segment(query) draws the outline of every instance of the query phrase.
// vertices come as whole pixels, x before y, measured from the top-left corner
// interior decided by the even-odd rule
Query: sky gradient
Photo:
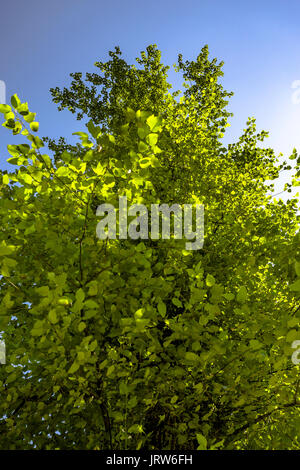
[[[149,2],[133,0],[126,1],[114,0],[108,2],[92,0],[53,0],[46,2],[36,0],[16,1],[0,5],[0,33],[1,43],[0,80],[5,81],[7,102],[13,93],[17,93],[22,101],[28,101],[30,109],[38,114],[36,118],[40,123],[39,136],[57,137],[61,135],[68,137],[73,132],[84,129],[84,124],[67,111],[58,112],[55,104],[51,101],[50,88],[67,86],[70,82],[69,72],[95,72],[94,61],[108,59],[108,51],[119,45],[125,59],[132,63],[149,44],[156,44],[161,51],[163,62],[171,66],[176,62],[178,53],[182,53],[184,59],[195,59],[204,44],[208,44],[211,58],[216,57],[225,62],[223,84],[226,89],[234,92],[228,109],[234,113],[225,141],[230,143],[241,134],[248,116],[256,117],[258,130],[264,129],[271,133],[266,145],[288,156],[295,146],[300,152],[300,103],[291,84],[300,78],[300,1],[269,0],[246,2],[237,1],[155,0]],[[1,169],[8,169],[6,144],[17,142],[6,129],[0,127],[0,147]],[[178,87],[172,67],[169,80]]]

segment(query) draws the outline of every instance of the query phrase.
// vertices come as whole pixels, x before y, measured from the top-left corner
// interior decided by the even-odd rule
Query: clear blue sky
[[[110,0],[53,0],[49,1],[33,0],[16,0],[12,2],[1,2],[0,13],[0,32],[1,44],[0,79],[5,81],[7,89],[7,99],[16,92],[23,101],[28,101],[32,111],[36,111],[40,127],[39,135],[55,137],[62,135],[67,136],[76,130],[82,130],[83,122],[79,122],[66,111],[59,113],[50,96],[49,87],[68,85],[70,72],[96,70],[93,65],[96,60],[108,60],[108,51],[119,45],[126,59],[132,63],[139,54],[147,45],[155,43],[161,51],[164,63],[171,65],[176,61],[178,53],[182,53],[185,59],[195,59],[204,44],[208,43],[211,56],[225,61],[223,85],[235,93],[229,108],[234,114],[226,140],[230,141],[240,135],[248,116],[256,116],[258,129],[270,130],[268,145],[288,155],[294,146],[300,150],[300,104],[293,104],[291,84],[296,80],[300,80],[300,0],[254,0],[250,2],[215,0],[154,0],[147,2],[140,0]],[[6,145],[13,140],[8,131],[0,126],[0,169],[8,168]],[[174,79],[174,72],[171,72],[170,81]]]

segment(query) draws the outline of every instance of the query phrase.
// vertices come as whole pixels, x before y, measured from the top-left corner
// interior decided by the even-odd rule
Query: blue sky
[[[292,96],[296,90],[291,88],[293,82],[300,79],[300,2],[296,0],[255,0],[251,2],[208,0],[153,0],[149,2],[134,0],[122,1],[76,0],[26,1],[16,0],[12,2],[1,2],[0,13],[0,36],[1,42],[0,79],[6,82],[7,102],[13,93],[17,93],[23,101],[28,101],[31,110],[37,112],[37,119],[40,123],[39,135],[55,137],[68,135],[83,128],[83,122],[79,122],[66,111],[59,113],[50,96],[49,87],[69,85],[69,73],[77,71],[94,71],[94,61],[108,59],[108,51],[119,45],[125,58],[131,63],[147,45],[155,43],[162,52],[163,62],[171,66],[176,62],[178,53],[182,53],[185,59],[195,59],[204,44],[209,44],[210,56],[225,61],[223,84],[226,89],[234,92],[229,108],[234,114],[226,139],[228,143],[240,135],[248,116],[256,116],[258,129],[271,131],[267,145],[286,155],[295,147],[300,150],[300,103],[293,103]],[[0,126],[0,169],[11,167],[5,163],[7,156],[6,145],[15,141],[7,130]],[[170,69],[170,80],[178,86],[178,82],[174,82],[175,73]]]

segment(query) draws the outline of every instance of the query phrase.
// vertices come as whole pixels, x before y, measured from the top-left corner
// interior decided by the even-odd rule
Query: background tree
[[[97,63],[102,75],[87,74],[88,85],[83,82],[81,74],[74,74],[70,89],[52,90],[55,102],[88,120],[86,132],[79,133],[81,143],[72,147],[63,140],[40,139],[34,113],[14,95],[10,105],[0,105],[5,118],[4,126],[25,136],[30,144],[7,146],[15,171],[1,173],[0,292],[0,325],[7,347],[7,365],[0,367],[0,448],[7,449],[222,449],[256,448],[273,449],[299,447],[299,367],[291,362],[291,342],[299,338],[299,247],[297,198],[285,202],[271,198],[272,183],[288,165],[279,163],[272,149],[259,147],[268,133],[256,131],[254,119],[249,119],[246,129],[237,143],[225,147],[222,142],[229,114],[226,110],[228,94],[220,85],[221,65],[208,58],[208,48],[204,46],[196,61],[183,61],[179,55],[176,71],[183,73],[185,91],[178,101],[179,91],[171,94],[166,79],[167,68],[160,63],[160,52],[151,45],[138,61],[141,68],[130,66],[121,58],[118,47],[107,63]],[[129,203],[142,202],[150,208],[151,203],[202,203],[205,207],[205,242],[202,250],[186,252],[184,240],[99,240],[96,236],[96,206],[103,201],[117,205],[119,195],[126,195]],[[294,177],[289,186],[297,183],[300,161],[295,150],[291,158],[296,160]],[[54,153],[53,159],[43,152],[45,142]]]

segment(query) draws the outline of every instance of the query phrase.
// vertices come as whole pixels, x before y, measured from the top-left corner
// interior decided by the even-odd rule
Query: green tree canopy
[[[37,137],[38,127],[34,114],[14,94],[9,105],[0,105],[5,120],[3,125],[15,134],[24,134],[25,144],[8,145],[9,161],[16,169],[0,174],[0,212],[2,221],[0,235],[0,326],[7,348],[7,363],[0,368],[0,449],[251,449],[299,448],[299,366],[293,363],[291,343],[300,338],[299,323],[300,262],[297,205],[297,197],[284,202],[272,197],[273,183],[289,165],[280,162],[272,149],[261,147],[267,132],[257,132],[254,118],[249,119],[243,134],[237,142],[226,147],[222,141],[230,113],[225,109],[230,94],[220,84],[222,63],[209,59],[207,45],[203,48],[195,61],[184,61],[179,54],[176,70],[183,75],[184,92],[170,92],[166,69],[155,46],[149,46],[137,61],[140,66],[128,65],[117,48],[107,63],[96,62],[101,74],[89,73],[83,82],[81,73],[75,73],[70,88],[52,90],[54,102],[85,119],[88,127],[79,134],[80,143],[72,147],[62,137],[58,142]],[[205,240],[202,250],[185,250],[185,240],[119,240],[99,240],[96,235],[96,208],[103,201],[118,206],[118,198],[126,195],[129,203],[203,204],[205,209]],[[300,160],[294,150],[294,176],[287,188],[297,184]],[[46,142],[54,156],[43,154]]]

